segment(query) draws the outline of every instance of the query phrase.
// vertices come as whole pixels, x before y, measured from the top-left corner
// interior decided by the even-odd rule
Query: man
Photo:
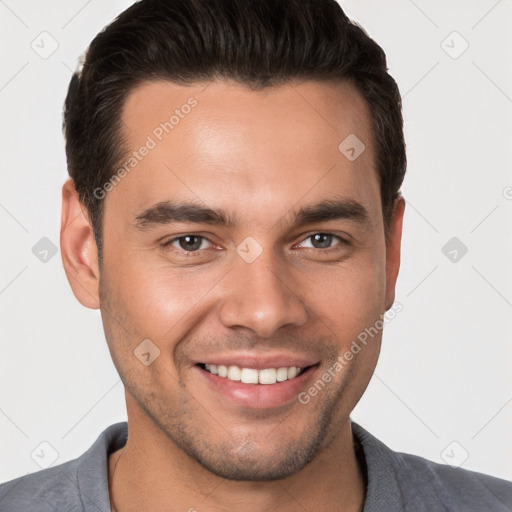
[[[350,414],[365,390],[377,362],[386,311],[393,310],[405,203],[400,191],[406,165],[399,91],[387,72],[384,51],[331,0],[142,0],[128,9],[92,41],[81,71],[73,76],[66,101],[64,122],[70,179],[63,186],[61,246],[64,267],[75,296],[85,307],[100,309],[110,353],[125,386],[128,422],[110,426],[86,453],[75,460],[1,485],[0,510],[171,511],[413,511],[512,510],[512,483],[489,476],[437,464],[415,456],[395,453],[350,419]],[[378,333],[363,343],[359,334],[372,327]]]

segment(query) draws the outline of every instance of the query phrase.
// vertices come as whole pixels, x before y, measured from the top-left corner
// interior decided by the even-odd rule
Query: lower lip
[[[206,381],[209,386],[217,393],[222,395],[227,398],[233,403],[239,406],[255,409],[266,409],[280,407],[298,399],[298,395],[306,386],[308,381],[316,369],[318,365],[313,365],[308,368],[298,376],[292,379],[272,384],[248,384],[215,375],[203,369],[199,366],[194,367]]]

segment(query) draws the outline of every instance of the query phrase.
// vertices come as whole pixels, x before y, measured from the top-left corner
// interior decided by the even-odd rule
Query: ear
[[[66,275],[75,296],[83,306],[93,309],[99,309],[99,271],[97,246],[86,208],[80,201],[72,179],[68,179],[64,184],[62,190],[62,207],[60,240],[62,260]]]
[[[402,195],[399,195],[394,204],[394,212],[390,223],[390,227],[388,243],[386,249],[386,293],[385,297],[386,301],[385,307],[386,311],[392,307],[395,299],[395,288],[400,266],[401,246],[402,229],[405,206],[405,200]]]

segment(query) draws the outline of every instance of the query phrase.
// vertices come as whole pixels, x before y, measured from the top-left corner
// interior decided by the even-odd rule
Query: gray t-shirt
[[[512,482],[479,473],[438,464],[417,456],[394,452],[364,429],[352,421],[353,432],[361,463],[366,467],[367,486],[364,512],[398,512],[402,511],[419,512],[455,511],[459,512],[512,512]],[[121,422],[108,427],[85,453],[76,459],[57,466],[24,476],[0,485],[0,512],[47,512],[51,511],[66,512],[110,512],[108,481],[108,455],[125,445],[128,433],[127,422]],[[338,510],[333,503],[332,511]]]

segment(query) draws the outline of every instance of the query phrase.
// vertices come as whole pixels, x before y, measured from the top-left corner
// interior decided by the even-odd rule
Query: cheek
[[[174,340],[179,340],[185,335],[191,323],[197,322],[214,297],[216,284],[221,282],[228,269],[220,268],[174,268],[166,261],[153,262],[150,258],[138,260],[134,263],[129,257],[126,262],[114,268],[111,280],[113,284],[112,292],[118,305],[129,317],[134,328],[140,335],[154,340],[159,344],[167,345]]]
[[[348,263],[341,263],[336,266],[327,267],[303,284],[302,289],[307,290],[303,295],[311,306],[316,308],[315,312],[323,317],[327,324],[343,331],[364,328],[375,321],[379,314],[384,313],[385,307],[385,287],[386,283],[385,268],[385,262],[377,249],[373,251],[367,251]]]

